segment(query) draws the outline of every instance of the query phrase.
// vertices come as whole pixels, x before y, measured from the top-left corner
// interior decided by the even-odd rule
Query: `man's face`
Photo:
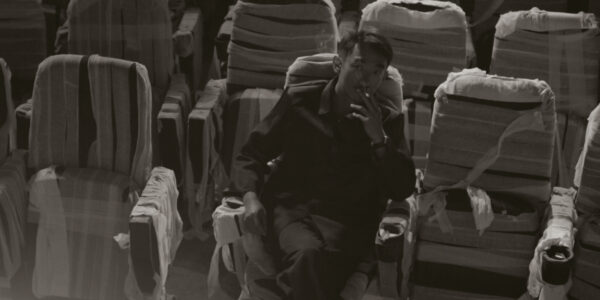
[[[341,68],[339,71],[339,78],[335,88],[336,94],[350,103],[358,104],[362,104],[360,99],[359,92],[366,93],[371,95],[376,91],[384,78],[386,72],[387,64],[385,57],[372,50],[369,46],[360,47],[356,44],[351,52],[344,57],[339,58],[338,64],[341,64]]]

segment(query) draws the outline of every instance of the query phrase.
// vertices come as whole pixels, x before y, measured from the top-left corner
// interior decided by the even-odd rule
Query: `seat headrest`
[[[516,11],[503,14],[496,25],[496,37],[503,38],[513,33],[518,30],[525,30],[539,32],[547,32],[567,30],[575,30],[598,29],[597,22],[594,14],[581,12],[576,14],[570,13],[544,11],[535,7],[527,11]]]

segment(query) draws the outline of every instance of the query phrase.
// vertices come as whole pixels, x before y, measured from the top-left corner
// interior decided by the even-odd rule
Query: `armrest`
[[[190,8],[185,11],[181,21],[177,30],[173,35],[174,51],[179,58],[181,71],[185,74],[189,83],[190,87],[193,92],[199,90],[202,85],[201,81],[203,54],[202,55],[203,26],[202,15],[199,8]]]
[[[183,74],[175,74],[172,78],[168,92],[158,114],[158,134],[160,159],[164,166],[174,171],[178,182],[182,182],[183,175],[185,171],[185,139],[186,117],[190,111],[191,103],[191,98]]]
[[[566,298],[566,294],[570,286],[571,269],[574,255],[573,249],[575,241],[575,234],[574,223],[577,219],[574,203],[576,192],[574,188],[568,189],[555,187],[549,205],[546,218],[546,227],[543,234],[536,247],[533,258],[529,267],[530,272],[528,283],[528,291],[531,296],[545,298],[544,295],[563,293],[562,298]]]
[[[227,62],[227,48],[229,43],[233,28],[233,7],[235,6],[230,6],[227,14],[225,17],[223,22],[220,27],[215,40],[215,47],[217,54],[218,59],[222,62]]]
[[[173,261],[182,238],[182,222],[177,209],[177,200],[178,194],[174,172],[163,167],[157,167],[153,170],[140,198],[130,214],[129,226],[130,232],[130,245],[131,265],[140,291],[144,294],[153,294],[160,290],[164,291],[165,287],[160,285],[158,290],[156,286],[161,284],[161,281],[155,281],[155,274],[166,279],[168,271],[168,267]]]
[[[404,201],[391,201],[387,209],[382,218],[376,238],[376,253],[378,261],[378,275],[379,291],[382,296],[397,298],[399,297],[404,298],[408,295],[408,281],[414,255],[417,214],[416,203],[416,197],[412,196]]]
[[[18,106],[15,111],[16,119],[17,145],[17,149],[28,149],[29,143],[29,130],[31,121],[32,113],[32,99],[28,99],[26,102]]]
[[[184,181],[185,193],[190,221],[196,235],[202,239],[207,237],[203,229],[203,224],[209,219],[213,209],[215,199],[220,198],[220,189],[224,188],[227,180],[224,172],[218,172],[222,169],[217,165],[220,161],[217,152],[219,148],[221,136],[220,130],[221,114],[222,108],[226,99],[225,80],[210,80],[201,94],[187,120],[186,171]]]
[[[194,52],[194,40],[196,31],[202,30],[201,23],[201,12],[199,8],[190,8],[185,11],[177,29],[173,36],[175,55],[182,57],[186,57],[190,55]]]

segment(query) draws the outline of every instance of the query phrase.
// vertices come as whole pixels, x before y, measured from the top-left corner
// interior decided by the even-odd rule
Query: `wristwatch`
[[[382,141],[377,143],[371,142],[371,147],[373,150],[377,150],[377,149],[385,147],[389,139],[389,137],[388,136],[384,134],[383,136],[383,140]]]

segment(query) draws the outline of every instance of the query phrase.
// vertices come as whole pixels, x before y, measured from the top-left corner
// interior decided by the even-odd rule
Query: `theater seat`
[[[13,151],[15,147],[14,118],[14,110],[11,89],[11,73],[5,61],[0,57],[0,225],[0,268],[0,294],[10,297],[12,284],[18,271],[24,263],[25,237],[24,229],[26,218],[26,205],[27,201],[26,186],[25,153],[21,151]]]
[[[446,81],[437,88],[432,123],[431,141],[423,185],[425,193],[418,195],[419,216],[413,272],[410,280],[414,287],[411,292],[412,299],[516,299],[526,293],[529,268],[540,229],[540,222],[551,196],[550,176],[551,172],[555,124],[554,95],[548,84],[543,81],[490,75],[480,69],[466,69],[460,72],[450,73]]]
[[[263,273],[253,262],[247,259],[242,244],[243,229],[239,224],[239,218],[243,211],[243,203],[234,199],[224,198],[213,215],[213,223],[217,245],[214,253],[209,276],[209,298],[214,299],[226,299],[218,297],[233,297],[222,290],[219,285],[224,273],[228,270],[236,275],[240,288],[240,299],[281,299],[282,295],[278,289],[274,277]],[[241,146],[249,133],[248,123],[256,124],[263,118],[278,99],[274,91],[262,89],[247,89],[242,93],[238,95],[239,99],[227,103],[236,105],[235,111],[249,111],[249,115],[237,120],[242,125],[234,123],[230,126],[235,134],[235,140],[224,140],[224,156],[220,158],[226,169],[231,163],[228,157],[236,157],[231,153],[237,153],[235,145]],[[288,67],[285,79],[285,87],[311,81],[320,80],[327,81],[334,77],[333,68],[333,53],[322,53],[314,55],[299,57]],[[388,75],[382,83],[375,97],[401,114],[402,100],[402,78],[396,69],[390,66],[387,71]],[[361,299],[365,293],[372,278],[367,278],[363,273],[357,272],[350,277],[343,292],[348,299]],[[387,216],[395,215],[405,219],[409,218],[409,210],[403,205],[404,210],[400,213],[394,208],[388,210]],[[277,167],[280,158],[274,158],[266,167],[272,170]],[[379,278],[384,280],[382,287],[389,278]],[[224,118],[225,126],[228,119]],[[394,260],[393,265],[398,266]],[[387,222],[391,222],[388,217]],[[397,276],[397,272],[392,275]]]
[[[190,7],[185,10],[179,23],[173,26],[167,0],[137,1],[120,1],[74,0],[69,2],[67,26],[68,34],[68,53],[86,55],[96,54],[138,62],[146,67],[152,88],[153,109],[152,114],[159,122],[152,122],[155,163],[160,163],[166,167],[175,171],[178,182],[183,183],[184,165],[185,132],[187,116],[194,104],[196,91],[202,87],[201,76],[203,20],[201,12],[198,8]],[[30,105],[26,103],[16,111],[19,117],[19,133],[27,132],[27,118]],[[26,143],[20,143],[21,148],[27,148]],[[20,136],[19,141],[26,141],[26,137]]]
[[[144,269],[135,258],[142,252],[159,252],[161,244],[146,243],[140,248],[138,243],[130,251],[122,250],[112,237],[129,231],[130,215],[139,198],[153,188],[172,189],[173,184],[166,180],[155,180],[152,176],[151,115],[152,107],[150,82],[145,67],[137,63],[98,56],[58,55],[47,58],[39,67],[32,100],[32,117],[30,137],[29,167],[36,172],[30,183],[29,228],[34,235],[27,238],[34,243],[29,246],[33,257],[28,258],[34,263],[32,290],[36,297],[62,297],[82,299],[124,299],[126,287],[137,290],[136,284],[125,284],[130,259],[134,269]],[[177,195],[170,192],[169,197],[158,198],[153,205],[158,208],[175,203]],[[159,234],[163,229],[151,218],[143,221]],[[168,220],[178,220],[177,212],[172,210],[164,216]],[[144,240],[133,227],[131,241]],[[161,258],[159,263],[170,263]]]
[[[551,86],[556,96],[556,108],[558,120],[557,136],[560,147],[557,148],[553,178],[553,184],[567,187],[572,184],[576,163],[582,148],[585,136],[586,119],[598,103],[598,85],[600,66],[598,59],[600,52],[600,31],[594,15],[589,13],[570,14],[541,10],[534,8],[530,10],[515,11],[501,15],[497,23],[490,70],[494,74],[506,76],[544,80]],[[521,62],[515,65],[515,61]]]

